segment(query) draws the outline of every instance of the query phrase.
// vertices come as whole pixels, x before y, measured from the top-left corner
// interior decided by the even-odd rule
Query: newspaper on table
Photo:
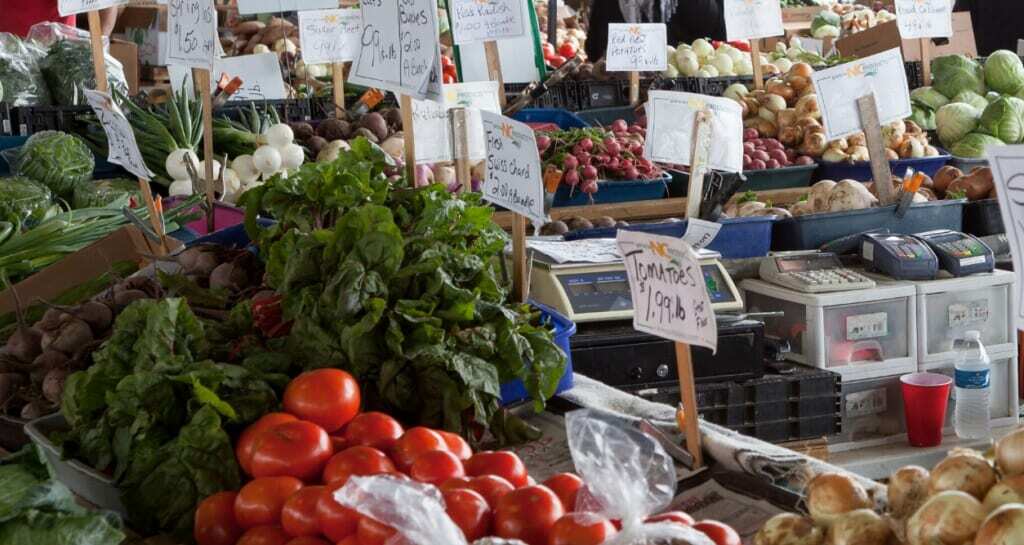
[[[765,500],[747,496],[728,489],[712,479],[698,486],[688,489],[674,499],[671,506],[671,510],[680,510],[689,514],[697,520],[714,520],[726,522],[739,533],[744,545],[752,545],[755,534],[768,519],[785,511]]]

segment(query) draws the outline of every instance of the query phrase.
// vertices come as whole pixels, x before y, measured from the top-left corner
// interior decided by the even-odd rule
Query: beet
[[[90,326],[93,333],[98,336],[110,329],[114,318],[112,310],[106,304],[96,301],[89,301],[81,305],[73,311],[76,316]]]
[[[324,138],[319,136],[312,136],[306,143],[306,145],[313,156],[316,157],[320,152],[329,142]]]
[[[288,124],[293,132],[295,140],[302,142],[304,142],[311,138],[316,134],[314,128],[309,123],[303,122],[292,122]]]
[[[42,401],[39,400],[35,400],[23,406],[20,415],[21,418],[27,420],[34,420],[39,418],[46,414],[51,408],[44,405]]]
[[[336,140],[343,140],[348,139],[352,131],[351,124],[347,122],[332,118],[322,121],[317,128],[317,135],[327,140],[328,142]]]
[[[376,112],[372,112],[363,116],[360,120],[360,128],[367,129],[372,132],[378,141],[382,141],[388,137],[388,128],[387,123],[382,115]]]
[[[68,369],[56,368],[46,374],[43,380],[41,388],[44,398],[54,404],[60,404],[64,388],[65,382],[69,374]]]
[[[232,263],[224,263],[215,268],[211,274],[209,280],[209,285],[211,289],[225,289],[231,291],[237,291],[245,287],[248,282],[248,275],[242,267],[237,267]]]
[[[565,222],[557,220],[546,224],[541,228],[540,233],[541,235],[546,236],[562,235],[568,232],[569,229]]]
[[[605,228],[615,227],[616,223],[614,219],[608,216],[604,216],[598,218],[593,221],[594,227]]]
[[[140,290],[125,290],[115,294],[114,302],[118,308],[122,309],[126,307],[136,300],[145,299],[149,297],[146,293]]]
[[[383,110],[383,116],[387,124],[393,133],[403,130],[403,123],[400,109],[394,108],[390,108]]]
[[[42,332],[34,328],[23,326],[19,326],[15,332],[9,338],[5,346],[5,352],[18,361],[24,363],[28,363],[35,359],[42,351],[41,344]]]
[[[84,346],[94,339],[90,326],[85,322],[74,317],[64,325],[47,348],[60,351],[66,354],[74,354]]]
[[[594,227],[593,223],[587,219],[582,217],[573,217],[568,221],[567,225],[571,231],[586,229],[590,229]]]
[[[379,144],[379,140],[374,132],[366,128],[363,127],[356,129],[352,136],[353,138],[362,137],[375,144]]]
[[[25,376],[19,373],[2,373],[0,376],[0,405],[6,404],[16,393],[19,388],[27,382]]]

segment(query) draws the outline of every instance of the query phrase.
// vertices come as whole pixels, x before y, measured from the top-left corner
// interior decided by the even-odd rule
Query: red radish
[[[649,160],[643,157],[639,157],[637,160],[637,164],[642,168],[649,170],[653,169],[653,163]]]
[[[647,120],[646,115],[639,115],[636,117],[635,124],[637,125],[646,128],[647,126]]]
[[[612,156],[617,156],[622,150],[622,148],[618,142],[610,138],[605,140],[604,144],[607,153]]]
[[[591,164],[592,157],[589,153],[585,152],[580,152],[575,154],[578,160],[581,165],[587,165]]]
[[[580,190],[587,194],[595,194],[598,190],[598,185],[596,179],[592,180],[588,180],[583,183]]]
[[[570,186],[576,186],[580,180],[579,175],[577,170],[573,169],[571,170],[567,170],[563,175],[563,182]]]
[[[575,156],[571,155],[566,155],[563,161],[563,168],[568,171],[569,170],[573,170],[579,166],[579,161]]]
[[[646,131],[644,128],[636,125],[634,125],[629,127],[628,132],[631,134],[635,134],[644,135]]]
[[[610,127],[613,133],[626,133],[629,127],[626,121],[622,119],[618,119],[613,121]]]
[[[644,148],[642,144],[635,144],[630,147],[630,151],[633,155],[637,156],[641,156],[644,152]]]
[[[766,162],[760,159],[753,159],[751,163],[750,170],[761,170],[766,168]]]
[[[618,170],[620,167],[620,161],[618,158],[612,157],[605,163],[605,167],[611,170]]]
[[[582,177],[584,181],[589,181],[594,180],[595,182],[598,177],[598,171],[594,166],[588,165],[583,168],[582,173]]]
[[[551,143],[551,138],[545,135],[541,134],[536,136],[536,140],[537,146],[539,151],[543,153],[545,151],[550,147]]]
[[[581,147],[582,151],[590,152],[594,146],[594,142],[589,138],[582,138],[577,145]]]
[[[636,180],[640,178],[640,174],[636,168],[632,166],[625,168],[623,172],[624,179],[629,180]]]

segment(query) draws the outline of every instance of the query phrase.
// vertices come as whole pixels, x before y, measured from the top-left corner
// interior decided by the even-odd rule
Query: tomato
[[[330,458],[323,472],[323,481],[328,484],[344,484],[352,475],[372,475],[392,472],[396,471],[395,465],[384,453],[377,449],[365,446],[353,446],[339,453]]]
[[[443,83],[446,84],[452,84],[457,83],[457,78],[451,74],[447,73],[444,73],[442,79]]]
[[[379,412],[366,412],[356,416],[344,429],[343,436],[348,446],[366,446],[385,451],[389,450],[402,435],[404,430],[400,423],[389,415]]]
[[[443,68],[452,67],[454,67],[454,60],[449,57],[445,55],[441,55],[441,63]]]
[[[468,460],[473,454],[472,450],[467,441],[457,434],[445,431],[439,430],[437,431],[443,438],[448,450],[457,456],[461,460]]]
[[[462,531],[467,541],[471,542],[489,534],[492,518],[492,513],[485,498],[477,492],[466,489],[457,489],[443,492],[446,511],[450,518]]]
[[[737,532],[730,526],[720,522],[711,520],[703,520],[693,525],[693,528],[700,531],[709,537],[717,545],[741,545],[741,539]]]
[[[439,487],[442,492],[450,490],[461,489],[471,489],[470,484],[471,478],[463,476],[459,477],[453,477],[443,482]]]
[[[554,45],[549,42],[544,42],[542,45],[542,50],[544,58],[546,59],[556,54],[556,50]]]
[[[551,489],[560,499],[566,512],[572,512],[576,510],[577,496],[578,492],[583,484],[582,479],[573,473],[561,473],[553,476],[544,481],[543,485]]]
[[[240,435],[236,444],[235,450],[238,463],[246,474],[251,475],[251,462],[253,449],[255,445],[256,440],[263,432],[280,424],[299,420],[295,416],[285,413],[268,413],[246,428]]]
[[[347,440],[344,437],[336,435],[329,436],[332,446],[334,452],[340,452],[346,449],[351,446]]]
[[[555,68],[561,67],[568,60],[563,56],[559,55],[555,55],[547,59],[546,59],[549,64]]]
[[[226,491],[209,496],[198,504],[194,519],[194,530],[193,535],[198,545],[234,545],[244,531],[236,522],[234,511],[234,504],[237,493]]]
[[[296,537],[287,542],[286,545],[332,545],[326,541],[319,537],[309,536],[304,536],[302,537]]]
[[[357,535],[353,534],[337,542],[336,545],[360,545],[358,539]]]
[[[499,499],[494,518],[494,532],[498,537],[521,540],[530,545],[547,545],[548,534],[555,522],[564,515],[564,510],[558,496],[548,488],[540,485],[522,487],[507,494]]]
[[[393,536],[397,533],[394,528],[367,517],[360,517],[357,530],[358,541],[360,545],[383,545]]]
[[[275,525],[279,523],[283,505],[290,496],[301,489],[303,485],[299,479],[282,475],[281,477],[267,477],[254,479],[240,489],[234,503],[234,513],[239,526],[247,529],[264,525]]]
[[[327,433],[318,425],[305,421],[296,421],[280,424],[263,432],[256,440],[250,463],[253,476],[257,478],[262,477],[291,476],[305,481],[309,481],[319,476],[333,453],[333,447]]]
[[[499,499],[516,488],[506,479],[497,475],[482,475],[470,479],[469,488],[479,493],[485,498],[492,509],[496,508]]]
[[[355,534],[360,515],[356,512],[334,501],[333,494],[344,485],[340,484],[327,486],[322,492],[316,507],[316,514],[320,530],[329,540],[337,542]]]
[[[291,538],[278,526],[263,525],[252,528],[246,531],[236,543],[236,545],[286,545]]]
[[[302,419],[310,421],[321,426],[329,433],[336,431],[350,421],[359,411],[361,396],[357,382],[349,373],[338,369],[326,368],[302,373],[287,385],[282,403],[286,411]]]
[[[283,506],[281,516],[281,525],[285,532],[294,537],[313,536],[320,534],[320,528],[316,513],[317,504],[325,489],[323,486],[307,486],[297,492],[287,499]]]
[[[446,450],[436,450],[424,453],[417,457],[410,470],[409,475],[414,480],[439,486],[448,479],[466,475],[462,462],[453,454]]]
[[[675,522],[687,526],[693,526],[695,522],[693,518],[685,512],[679,511],[671,511],[648,517],[645,521],[649,523],[654,522]]]
[[[446,450],[447,446],[442,436],[435,431],[425,427],[415,427],[407,430],[398,440],[392,450],[392,458],[400,471],[408,472],[416,458],[423,453],[435,450]]]
[[[548,545],[599,545],[609,538],[617,533],[615,526],[609,521],[593,513],[568,513],[556,521],[550,532]]]
[[[516,454],[508,451],[484,451],[474,455],[465,462],[466,474],[471,476],[492,475],[497,475],[506,479],[515,487],[521,487],[526,485],[528,481],[528,475],[524,464]]]
[[[576,56],[578,51],[576,47],[573,43],[569,42],[564,42],[559,46],[557,51],[559,55],[568,59],[572,58]]]

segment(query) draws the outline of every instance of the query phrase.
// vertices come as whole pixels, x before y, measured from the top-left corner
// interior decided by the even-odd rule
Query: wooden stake
[[[501,68],[500,56],[497,42],[492,40],[484,42],[486,61],[489,78],[498,83],[498,92],[499,104],[503,110],[506,105],[506,99]]]
[[[160,239],[160,251],[158,255],[166,255],[168,249],[163,227],[162,213],[157,206],[152,194],[149,182],[142,178],[138,178],[139,187],[144,201],[150,216],[150,221],[153,227],[154,231]]]
[[[630,105],[634,107],[638,105],[640,100],[640,74],[636,71],[631,71],[629,74],[629,97]]]
[[[686,437],[687,449],[694,458],[694,470],[703,466],[702,443],[700,432],[695,386],[690,346],[683,343],[676,342],[675,347],[681,399],[681,406],[677,412],[677,423]]]
[[[931,40],[928,38],[922,38],[920,41],[921,51],[922,73],[923,84],[926,86],[931,85],[932,77],[930,64],[931,56]]]
[[[890,164],[885,153],[885,146],[881,130],[874,93],[870,93],[856,100],[862,127],[865,135],[869,154],[873,178],[880,202],[882,206],[894,203],[896,199],[891,181],[891,173]]]
[[[456,165],[456,178],[464,193],[472,192],[471,162],[469,155],[468,121],[466,108],[455,108],[450,111],[449,119],[454,147],[454,157]]]
[[[699,218],[700,208],[703,192],[703,184],[710,145],[711,115],[710,108],[706,108],[695,116],[691,147],[690,176],[687,195],[686,218]]]
[[[526,257],[526,242],[525,238],[527,221],[525,217],[515,213],[513,223],[512,237],[513,245],[513,297],[515,302],[520,303],[525,303],[527,299],[530,287],[526,285],[528,276]]]
[[[205,191],[207,198],[208,209],[207,218],[207,229],[210,234],[216,230],[215,219],[215,202],[213,164],[214,159],[213,138],[213,109],[211,93],[210,70],[196,67],[193,71],[194,86],[198,88],[201,96],[203,112],[203,158],[205,169],[203,175],[205,179]]]
[[[344,111],[346,107],[345,100],[345,90],[344,63],[332,63],[333,92],[333,99],[335,106],[336,119],[343,119]]]
[[[108,83],[103,43],[102,26],[99,11],[94,10],[88,12],[88,20],[96,85],[96,90],[104,93],[108,92]]]
[[[404,153],[404,157],[406,172],[410,186],[415,186],[416,177],[415,174],[416,162],[413,114],[412,98],[408,95],[404,94],[400,96],[400,108],[403,127]]]
[[[759,46],[759,40],[753,39],[750,42],[750,52],[753,69],[753,73],[755,89],[759,90],[764,89],[764,77]]]

